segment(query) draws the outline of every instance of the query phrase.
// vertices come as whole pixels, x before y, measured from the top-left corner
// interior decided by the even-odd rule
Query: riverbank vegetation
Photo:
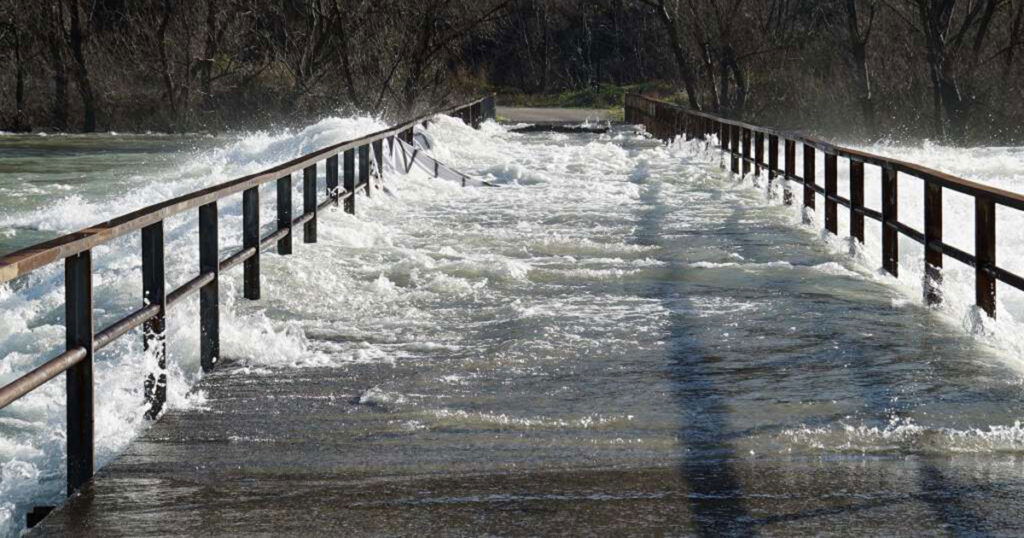
[[[1024,129],[1024,0],[421,0],[36,0],[0,0],[0,100],[0,129],[172,131],[248,127],[307,121],[322,114],[372,110],[395,118],[485,91],[495,91],[507,103],[610,107],[620,103],[622,90],[637,90],[744,120],[853,138],[922,137],[957,143],[1021,142]]]

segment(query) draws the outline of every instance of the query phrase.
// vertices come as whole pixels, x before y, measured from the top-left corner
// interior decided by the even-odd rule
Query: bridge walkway
[[[363,217],[391,233],[391,244],[357,277],[380,294],[417,295],[401,305],[372,301],[331,323],[363,325],[362,339],[403,353],[390,363],[357,360],[304,368],[255,366],[233,356],[194,389],[206,395],[203,406],[171,410],[78,494],[35,529],[31,536],[282,535],[532,535],[555,534],[796,535],[819,534],[902,535],[1022,532],[1023,481],[1013,420],[1021,415],[1019,376],[990,349],[937,312],[908,299],[890,280],[850,260],[794,221],[791,210],[766,202],[763,193],[739,183],[693,148],[664,148],[624,131],[613,137],[492,134],[509,158],[497,166],[487,148],[462,147],[455,128],[435,134],[464,171],[517,185],[449,193],[426,202],[377,207]],[[425,274],[463,279],[477,291],[423,293]],[[297,250],[295,256],[334,256],[370,264],[367,252],[342,241],[326,253]],[[309,330],[309,338],[336,342],[340,337]],[[605,163],[597,170],[584,161],[598,157]]]

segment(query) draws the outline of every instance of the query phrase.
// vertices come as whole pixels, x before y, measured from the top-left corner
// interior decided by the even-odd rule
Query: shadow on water
[[[649,297],[659,299],[670,313],[670,323],[667,352],[668,370],[675,398],[681,406],[680,438],[685,447],[680,472],[689,489],[688,500],[695,532],[703,536],[746,535],[755,533],[754,523],[743,503],[743,492],[739,479],[729,463],[737,458],[734,450],[727,441],[729,437],[727,397],[718,390],[708,363],[717,359],[694,332],[686,317],[686,312],[692,311],[684,288],[682,274],[685,268],[675,256],[668,256],[664,280],[645,290]],[[665,216],[672,210],[658,204],[660,184],[648,183],[641,186],[641,202],[643,206],[637,226],[636,239],[639,244],[661,246],[667,236],[663,226]]]
[[[744,435],[730,424],[729,388],[720,384],[729,381],[715,365],[728,359],[719,342],[707,340],[706,323],[692,319],[693,295],[706,295],[715,291],[685,280],[687,271],[692,271],[676,252],[661,257],[666,266],[663,278],[640,292],[660,301],[670,314],[666,353],[668,375],[681,417],[679,435],[684,451],[678,468],[689,489],[688,500],[693,531],[702,536],[753,535],[765,525],[868,511],[909,502],[922,502],[947,531],[959,535],[986,535],[987,524],[959,497],[975,495],[980,488],[961,484],[942,469],[941,463],[930,457],[915,460],[916,492],[909,494],[881,494],[844,506],[815,506],[792,513],[752,516],[746,504],[748,495],[743,491],[742,471],[735,467],[742,461],[731,441]],[[663,183],[636,176],[633,181],[641,186],[640,209],[635,236],[637,243],[668,249],[683,242],[708,241],[687,230],[672,230],[666,221],[670,215],[685,208],[667,207],[661,198]],[[867,412],[874,416],[901,415],[904,400],[897,395],[900,379],[892,378],[855,359],[850,366],[854,376],[873,381],[854,383]],[[711,225],[700,233],[719,234],[717,241],[741,240],[735,232],[743,229],[744,211],[735,206],[720,224]],[[865,355],[873,351],[862,343],[846,341],[855,354]],[[916,354],[948,353],[922,341]],[[836,423],[836,416],[810,418],[822,424]],[[728,201],[721,200],[718,209],[728,210]],[[783,425],[764,425],[766,431]],[[682,162],[681,166],[703,166],[698,164]],[[712,192],[712,199],[722,194]]]

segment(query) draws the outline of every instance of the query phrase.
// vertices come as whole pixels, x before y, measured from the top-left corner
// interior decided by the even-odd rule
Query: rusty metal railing
[[[975,268],[976,305],[992,318],[996,315],[996,281],[1024,291],[1024,278],[996,265],[996,206],[1024,210],[1024,195],[984,185],[916,164],[842,147],[810,137],[727,119],[634,94],[627,94],[625,101],[626,122],[642,124],[656,137],[667,140],[682,136],[687,140],[717,135],[720,150],[728,155],[732,173],[768,172],[769,184],[779,178],[803,184],[803,206],[814,209],[818,193],[825,199],[824,226],[830,233],[838,235],[838,206],[842,205],[850,210],[850,236],[863,245],[865,217],[881,222],[883,270],[896,277],[899,272],[898,235],[903,235],[923,245],[925,254],[924,294],[926,303],[935,304],[942,302],[941,284],[944,255]],[[971,196],[975,206],[975,253],[970,254],[943,241],[943,216],[942,201],[944,188]],[[898,174],[913,176],[924,182],[924,231],[916,230],[898,219]],[[864,206],[864,164],[878,166],[881,170],[881,212]],[[837,194],[839,157],[849,160],[850,195],[848,199]],[[824,186],[816,183],[816,159],[819,152],[824,158]],[[796,145],[803,146],[803,175],[796,175]],[[784,189],[784,204],[793,204],[793,194],[787,185]],[[779,166],[781,140],[783,144],[783,168]]]
[[[438,114],[450,114],[477,128],[484,119],[494,119],[494,98],[487,97],[409,121],[361,138],[332,145],[267,170],[164,201],[77,232],[20,250],[0,258],[0,283],[11,281],[43,266],[63,260],[65,264],[66,351],[0,389],[0,410],[62,373],[67,373],[67,489],[69,496],[89,480],[94,472],[94,407],[93,354],[134,328],[143,327],[145,348],[157,356],[159,371],[167,368],[164,335],[166,311],[190,295],[200,293],[200,361],[204,372],[214,368],[220,356],[219,289],[220,272],[243,264],[243,296],[251,300],[260,299],[260,255],[274,246],[280,255],[292,254],[293,231],[301,227],[303,243],[317,243],[317,213],[328,206],[343,203],[345,212],[355,213],[355,195],[360,191],[372,196],[371,162],[382,171],[384,144],[410,161],[426,166],[456,174],[431,158],[408,156],[414,128]],[[142,284],[142,307],[98,332],[94,331],[93,305],[92,248],[132,232],[141,232]],[[199,275],[169,293],[165,287],[164,260],[164,220],[195,208],[199,214]],[[242,193],[243,249],[221,260],[218,254],[218,201]],[[276,181],[277,230],[260,238],[259,186]],[[148,418],[157,418],[165,402],[166,374],[159,372],[144,381]],[[293,174],[301,171],[303,180],[303,214],[292,217]],[[326,174],[326,190],[323,200],[318,199],[317,180],[321,162]]]

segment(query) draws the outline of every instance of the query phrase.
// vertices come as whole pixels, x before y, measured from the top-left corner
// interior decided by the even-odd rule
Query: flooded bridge
[[[1019,196],[941,174],[938,211],[933,186],[897,161],[699,115],[634,96],[627,100],[626,122],[601,133],[517,133],[493,121],[489,100],[335,145],[272,169],[168,202],[156,220],[140,222],[150,209],[3,258],[4,280],[67,258],[67,319],[67,351],[28,374],[3,371],[0,400],[12,439],[32,438],[10,421],[46,421],[45,414],[65,411],[43,398],[65,392],[54,378],[67,369],[67,482],[73,494],[32,529],[30,536],[271,535],[623,535],[1020,534],[1024,485],[1021,377],[999,333],[996,282],[1018,284],[1012,272],[995,264],[995,205],[1017,207]],[[92,291],[94,271],[103,283],[140,277],[149,294],[139,310],[117,321],[115,289]],[[943,243],[941,189],[972,189],[970,230],[960,230],[958,209],[948,206]],[[93,474],[94,449],[121,428],[133,435]],[[115,242],[97,254],[122,260],[85,271],[75,259],[104,242]],[[56,497],[44,484],[16,506],[20,516]],[[180,210],[199,215],[167,225],[167,256],[152,227]],[[895,183],[923,180],[920,201],[900,201]],[[291,173],[302,174],[302,209],[292,212]],[[10,293],[39,294],[45,282],[15,283]],[[93,332],[93,296],[111,325]],[[934,246],[930,250],[901,247],[898,233]],[[147,414],[159,419],[146,426],[113,416]],[[116,244],[126,225],[142,238]],[[927,229],[918,234],[910,210],[921,212]],[[98,349],[138,337],[104,357]],[[66,479],[58,467],[49,485]]]

